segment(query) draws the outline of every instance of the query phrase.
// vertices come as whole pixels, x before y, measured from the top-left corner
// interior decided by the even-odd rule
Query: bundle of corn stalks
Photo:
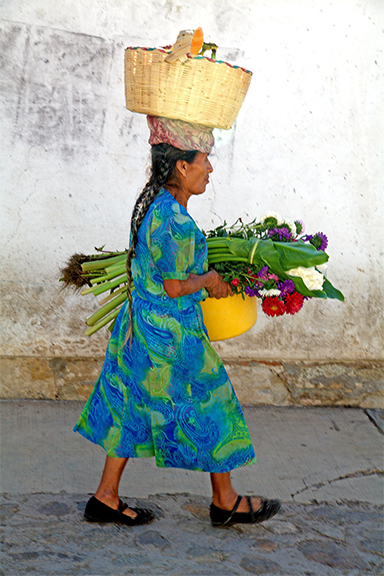
[[[110,323],[109,329],[112,331],[118,313],[127,296],[127,277],[125,265],[127,252],[104,252],[102,248],[96,248],[98,254],[92,255],[74,254],[67,262],[65,266],[61,271],[61,280],[64,284],[63,288],[72,287],[83,295],[91,293],[97,296],[109,291],[108,295],[99,302],[101,308],[86,319],[87,328],[85,334],[90,336],[104,326]],[[85,286],[89,286],[82,290]]]

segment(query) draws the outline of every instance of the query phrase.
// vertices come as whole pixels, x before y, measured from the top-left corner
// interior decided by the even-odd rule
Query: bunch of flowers
[[[235,293],[261,298],[263,311],[270,316],[279,316],[285,313],[295,314],[302,308],[304,300],[314,297],[344,299],[342,293],[334,288],[324,274],[328,256],[325,252],[327,245],[327,237],[321,232],[314,235],[305,235],[303,222],[284,220],[274,213],[269,213],[259,220],[244,225],[240,219],[232,226],[228,227],[226,223],[207,233],[208,263],[220,273],[225,281],[230,282]],[[127,296],[126,252],[107,252],[102,248],[97,248],[97,254],[87,256],[80,254],[73,255],[62,272],[62,280],[65,286],[73,286],[78,289],[84,288],[81,293],[86,294],[103,295],[99,309],[86,319],[87,328],[85,334],[90,336],[107,324],[112,331],[116,317]]]
[[[312,235],[304,235],[304,224],[300,221],[291,222],[274,213],[268,213],[258,221],[245,224],[239,218],[233,226],[222,225],[206,233],[209,264],[231,284],[234,292],[253,297],[261,298],[263,312],[270,316],[280,316],[284,314],[295,314],[302,308],[304,300],[314,297],[343,299],[343,295],[324,277],[328,255],[324,252],[328,244],[327,237],[322,232]]]

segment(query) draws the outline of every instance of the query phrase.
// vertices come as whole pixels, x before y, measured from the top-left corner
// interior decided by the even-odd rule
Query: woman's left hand
[[[206,284],[206,288],[209,294],[209,297],[218,299],[225,298],[233,294],[233,292],[230,284],[223,281],[221,276],[214,270],[210,270],[206,275],[209,280]]]
[[[213,269],[206,273],[201,275],[190,274],[187,280],[168,279],[163,281],[164,288],[166,292],[171,298],[175,298],[194,293],[203,288],[206,288],[210,297],[218,299],[226,297],[233,294],[232,288],[229,283],[223,281],[221,276]]]

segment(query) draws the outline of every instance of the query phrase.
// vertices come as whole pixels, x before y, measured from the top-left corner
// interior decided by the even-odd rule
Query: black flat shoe
[[[243,497],[239,495],[235,504],[235,505],[231,511],[225,510],[217,507],[212,503],[210,507],[210,515],[212,526],[230,526],[237,523],[248,523],[252,524],[262,522],[271,518],[276,514],[277,514],[281,507],[281,502],[278,500],[270,500],[260,497],[259,497],[262,502],[261,508],[257,511],[253,511],[251,497],[247,496],[249,508],[249,512],[245,512],[237,513],[236,511]]]
[[[110,507],[100,501],[94,497],[91,497],[86,506],[84,514],[86,520],[93,522],[112,522],[132,526],[140,525],[148,523],[154,520],[154,515],[149,509],[129,508],[133,511],[137,513],[137,517],[133,518],[122,513],[128,508],[128,505],[119,500],[119,505],[117,510]]]

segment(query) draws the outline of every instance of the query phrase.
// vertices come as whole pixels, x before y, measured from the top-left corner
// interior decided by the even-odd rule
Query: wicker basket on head
[[[201,56],[193,57],[189,55],[183,63],[179,60],[171,64],[164,61],[170,51],[152,48],[129,47],[125,51],[125,87],[126,107],[133,112],[165,117],[222,129],[230,129],[237,116],[250,84],[252,73],[242,68]]]

